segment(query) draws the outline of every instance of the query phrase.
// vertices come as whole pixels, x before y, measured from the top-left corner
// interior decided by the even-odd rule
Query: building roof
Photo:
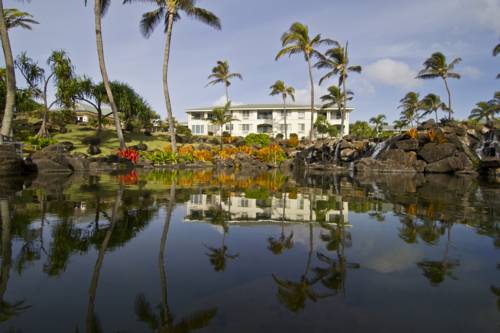
[[[236,111],[249,110],[263,110],[261,111],[270,110],[274,110],[278,109],[279,110],[283,109],[283,104],[245,104],[241,105],[235,105],[231,106],[230,110]],[[310,111],[310,105],[296,104],[289,104],[285,106],[289,110],[297,110]],[[186,110],[187,113],[194,112],[211,112],[215,106],[206,107],[192,108]],[[322,105],[315,105],[316,110],[320,110],[322,107]],[[335,111],[338,108],[328,108],[324,110]],[[353,108],[346,108],[349,112],[353,110]]]
[[[76,103],[74,111],[77,113],[89,113],[98,115],[97,114],[97,110],[92,106],[86,103]],[[110,108],[106,107],[102,107],[102,113],[105,115],[113,111]],[[52,110],[54,111],[59,111],[65,109],[63,108],[59,108],[57,109]]]

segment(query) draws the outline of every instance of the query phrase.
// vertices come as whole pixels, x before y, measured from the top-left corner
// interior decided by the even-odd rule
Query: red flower
[[[139,158],[139,154],[136,150],[130,149],[124,149],[126,150],[121,150],[118,152],[118,156],[121,158],[127,159],[130,161],[134,164],[135,164],[138,162]]]

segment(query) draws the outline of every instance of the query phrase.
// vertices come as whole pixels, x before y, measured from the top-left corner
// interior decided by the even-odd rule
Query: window
[[[246,120],[250,118],[250,111],[242,111],[242,118]]]
[[[303,133],[305,130],[305,124],[298,124],[298,126],[299,132]]]
[[[204,125],[192,125],[192,133],[196,135],[200,135],[204,134]]]
[[[258,117],[256,117],[260,120],[272,120],[272,112],[270,111],[261,111],[259,112],[258,113]]]
[[[203,202],[203,195],[201,194],[196,194],[191,196],[191,203],[197,205],[201,205]]]
[[[290,124],[287,124],[285,128],[285,126],[286,125],[282,124],[280,126],[280,132],[284,133],[285,131],[285,129],[286,127],[289,131],[290,127]]]
[[[305,112],[298,112],[298,119],[305,119]]]
[[[205,114],[201,113],[192,113],[191,116],[193,120],[199,120],[203,119],[203,115]]]
[[[240,207],[247,208],[249,207],[249,200],[244,198],[243,197],[240,201]]]
[[[249,132],[250,130],[250,126],[252,125],[248,124],[241,124],[240,127],[241,127],[241,131],[244,132]]]
[[[298,199],[297,202],[297,207],[298,209],[303,210],[304,208],[304,199],[302,198],[300,199]]]
[[[207,131],[210,132],[215,133],[219,131],[219,126],[217,125],[208,125],[207,127]]]
[[[226,124],[225,126],[225,130],[228,131],[232,131],[234,129],[234,125],[232,124]]]
[[[212,120],[210,119],[214,119],[214,114],[212,113],[207,113],[207,119]]]

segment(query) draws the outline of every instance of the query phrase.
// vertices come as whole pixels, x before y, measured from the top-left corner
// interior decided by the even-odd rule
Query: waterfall
[[[397,141],[402,137],[400,136],[397,136],[390,138],[382,142],[377,143],[370,156],[371,158],[376,159],[380,154],[388,149],[389,149],[393,142]]]
[[[475,151],[477,155],[480,160],[484,160],[486,158],[500,158],[500,145],[499,141],[500,131],[496,130],[491,130],[483,136],[478,147]]]

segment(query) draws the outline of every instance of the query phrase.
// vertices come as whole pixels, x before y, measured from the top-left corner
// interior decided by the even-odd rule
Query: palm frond
[[[296,54],[302,53],[303,51],[299,46],[295,45],[291,45],[291,46],[286,47],[279,51],[275,58],[275,60],[277,60],[283,56],[285,55],[289,55],[289,57]]]
[[[202,8],[196,7],[189,7],[184,9],[184,10],[188,16],[196,19],[218,30],[220,30],[222,26],[220,20],[215,14],[208,10]]]
[[[140,22],[140,30],[142,34],[145,38],[149,38],[155,29],[165,16],[165,10],[163,6],[152,11],[143,14],[142,18]]]
[[[362,67],[358,65],[356,66],[350,66],[348,69],[349,71],[357,73],[361,73],[362,71]]]
[[[460,79],[461,77],[461,75],[457,73],[455,73],[451,72],[453,73],[449,73],[448,72],[447,77],[455,79]]]

